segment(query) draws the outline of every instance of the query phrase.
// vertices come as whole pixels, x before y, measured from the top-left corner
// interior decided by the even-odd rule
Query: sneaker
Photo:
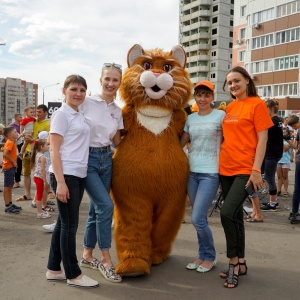
[[[100,262],[95,258],[91,261],[86,260],[83,258],[81,258],[80,262],[80,266],[83,267],[90,268],[96,270],[94,269],[98,269],[98,266]]]
[[[113,266],[110,266],[107,270],[102,263],[103,262],[99,262],[98,268],[100,272],[107,281],[118,283],[122,281],[122,280],[121,276],[115,273],[115,270]]]
[[[52,224],[47,224],[42,226],[45,230],[49,232],[53,232],[56,225],[56,221]]]
[[[67,279],[67,285],[77,287],[82,287],[89,288],[98,287],[99,285],[100,284],[96,281],[92,279],[85,275],[84,275],[79,279]]]
[[[42,211],[41,213],[37,213],[37,217],[38,219],[42,219],[51,218],[51,215],[49,213]]]
[[[270,202],[262,202],[261,204],[263,205],[260,207],[265,206]],[[279,202],[275,202],[275,206],[278,207],[279,206]]]
[[[20,210],[15,208],[11,205],[8,207],[6,207],[4,211],[5,213],[18,214],[20,213]]]
[[[278,211],[276,209],[276,204],[273,206],[269,204],[271,203],[267,203],[267,205],[262,206],[261,209],[263,211],[269,211],[274,212]]]
[[[298,213],[292,213],[292,211],[289,215],[288,219],[290,220],[299,216],[300,216],[300,214]]]
[[[22,207],[18,206],[14,204],[11,205],[11,206],[16,209],[21,210],[22,210]]]
[[[66,276],[63,270],[62,273],[56,274],[51,273],[49,270],[46,272],[46,279],[50,281],[59,281],[66,280]]]

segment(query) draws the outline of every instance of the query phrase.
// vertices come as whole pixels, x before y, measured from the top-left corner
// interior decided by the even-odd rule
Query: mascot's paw
[[[124,261],[117,265],[116,270],[115,270],[117,274],[124,276],[133,277],[145,275],[150,274],[150,264],[145,261],[141,259],[136,259],[132,258]]]
[[[152,253],[151,256],[151,260],[153,265],[158,265],[162,263],[168,256],[168,253],[167,255],[163,255],[158,253]]]

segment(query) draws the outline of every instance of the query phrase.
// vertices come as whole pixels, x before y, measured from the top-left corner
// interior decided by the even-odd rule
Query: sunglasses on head
[[[110,63],[105,63],[104,62],[103,67],[113,67],[118,69],[122,69],[122,66],[120,64]]]

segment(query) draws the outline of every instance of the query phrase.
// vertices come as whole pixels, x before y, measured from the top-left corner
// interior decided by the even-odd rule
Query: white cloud
[[[146,49],[158,47],[170,50],[178,41],[179,4],[177,0],[119,0],[109,1],[87,0],[79,5],[73,0],[46,0],[32,0],[28,1],[22,0],[1,0],[0,5],[0,20],[7,20],[1,27],[0,39],[7,43],[6,47],[1,47],[2,53],[0,53],[1,77],[8,77],[21,78],[45,86],[57,82],[63,82],[64,78],[71,73],[76,73],[86,77],[90,89],[94,92],[98,91],[101,66],[104,62],[114,62],[121,63],[125,69],[127,53],[134,43],[139,43]],[[61,97],[61,92],[57,93],[58,87],[50,87],[44,97]]]

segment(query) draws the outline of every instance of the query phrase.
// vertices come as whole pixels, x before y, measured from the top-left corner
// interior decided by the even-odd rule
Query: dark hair
[[[87,89],[87,85],[86,81],[83,77],[79,75],[73,74],[74,75],[69,75],[65,80],[63,88],[67,89],[69,85],[73,83],[79,84],[85,87],[85,89]]]
[[[292,115],[288,117],[288,125],[291,126],[292,126],[298,123],[299,121],[299,117],[296,115]]]
[[[213,96],[214,92],[212,90],[205,86],[201,86],[197,87],[194,91],[194,96],[195,96],[200,93],[201,95],[203,94],[207,95],[205,94],[212,94]]]
[[[253,81],[249,74],[243,67],[237,66],[235,67],[233,67],[226,75],[225,80],[223,85],[223,89],[225,92],[225,87],[227,83],[227,75],[230,73],[235,73],[233,72],[239,73],[246,79],[250,82],[248,83],[247,87],[247,91],[246,89],[247,96],[254,97],[258,97],[254,82]],[[236,99],[236,97],[230,93],[232,98],[235,99]]]
[[[31,158],[31,169],[34,169],[35,167],[35,165],[36,153],[40,151],[43,146],[47,143],[47,140],[45,139],[37,139],[39,140],[35,140],[34,143],[33,152]]]
[[[42,104],[41,104],[37,106],[37,109],[41,109],[45,112],[48,112],[48,107],[46,105]]]
[[[267,100],[266,103],[267,107],[271,109],[273,108],[273,112],[276,114],[278,112],[279,108],[279,101],[277,100]]]
[[[15,128],[11,126],[9,126],[4,128],[3,129],[3,134],[7,139],[8,136]]]

